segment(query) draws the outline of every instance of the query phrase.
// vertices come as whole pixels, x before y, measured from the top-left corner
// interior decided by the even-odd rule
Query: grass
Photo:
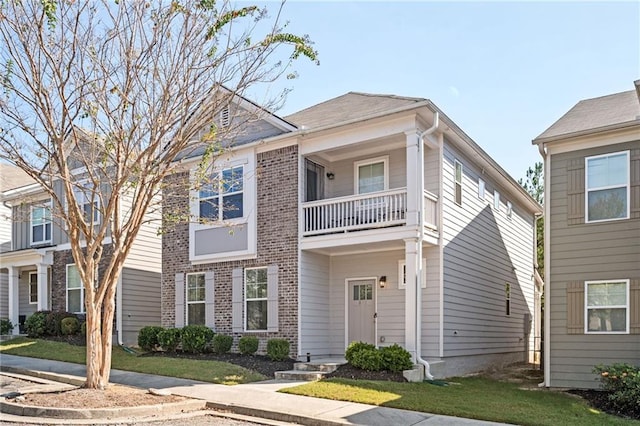
[[[263,375],[229,363],[210,360],[200,360],[180,359],[164,357],[142,357],[126,352],[119,347],[114,347],[112,351],[112,368],[121,370],[203,381],[214,383],[230,385],[253,382],[267,379]],[[0,353],[68,362],[82,364],[86,363],[86,348],[65,343],[40,339],[33,339],[20,337],[0,343]]]
[[[330,379],[281,390],[285,393],[361,403],[424,412],[523,425],[613,425],[640,426],[640,421],[628,420],[606,414],[591,408],[582,400],[576,397],[558,392],[545,390],[520,390],[517,385],[479,377],[451,379],[449,386],[437,386],[427,383],[405,383],[339,379]]]

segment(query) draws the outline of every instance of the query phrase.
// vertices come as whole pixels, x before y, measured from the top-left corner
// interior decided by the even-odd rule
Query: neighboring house
[[[594,388],[599,385],[592,371],[595,365],[625,362],[640,366],[640,79],[635,90],[580,101],[562,117],[534,140],[545,160],[545,325],[545,385],[555,387]]]
[[[167,179],[163,210],[190,210],[193,222],[169,227],[163,232],[163,326],[204,324],[228,335],[257,335],[263,351],[267,339],[277,337],[289,340],[292,355],[301,358],[342,357],[350,341],[366,341],[381,347],[397,343],[408,350],[415,361],[426,360],[435,376],[451,376],[516,361],[533,360],[537,333],[530,324],[537,324],[541,289],[534,284],[535,241],[534,222],[542,209],[508,174],[428,99],[349,93],[281,119],[265,114],[254,137],[246,137],[215,163],[210,175],[224,177],[218,185],[205,185],[187,195],[187,182],[196,180],[198,156],[183,160],[184,170]]]
[[[0,317],[9,318],[14,325],[13,334],[24,332],[24,321],[34,312],[42,310],[67,311],[82,315],[85,311],[84,302],[84,291],[78,275],[64,227],[59,224],[51,210],[51,200],[39,184],[31,182],[27,186],[3,187],[0,196],[0,205],[10,213],[11,217],[3,220],[3,232],[10,230],[10,242],[6,244],[0,256],[0,290]],[[160,324],[161,252],[161,237],[156,234],[160,224],[160,213],[150,214],[147,221],[142,227],[124,264],[116,292],[116,313],[114,319],[114,342],[122,344],[137,344],[137,332],[143,326]],[[110,255],[110,236],[105,241],[106,246],[101,265],[106,265]],[[96,214],[96,222],[103,219]]]

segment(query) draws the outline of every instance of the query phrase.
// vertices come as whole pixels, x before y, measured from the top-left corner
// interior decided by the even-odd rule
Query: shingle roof
[[[640,103],[635,90],[623,92],[580,101],[562,117],[536,138],[534,142],[540,139],[554,138],[577,133],[583,133],[626,123],[640,122]]]
[[[4,163],[0,163],[0,193],[8,190],[17,188],[28,185],[34,183],[34,180],[30,177],[21,169],[16,166],[9,164]]]
[[[389,111],[427,100],[425,99],[391,95],[373,94],[354,92],[349,92],[343,95],[312,106],[285,117],[285,119],[299,127],[314,128],[322,127],[326,125],[337,124]]]

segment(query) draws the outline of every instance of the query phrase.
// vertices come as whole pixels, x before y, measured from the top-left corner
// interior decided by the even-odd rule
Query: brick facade
[[[260,350],[264,351],[268,338],[284,338],[290,342],[292,355],[297,354],[298,330],[298,150],[296,145],[257,154],[256,163],[257,195],[257,258],[253,259],[193,265],[189,261],[189,225],[185,223],[173,224],[165,227],[163,234],[162,313],[162,325],[169,328],[175,324],[175,273],[214,271],[215,279],[215,331],[235,336],[235,344],[242,333],[232,333],[232,270],[236,268],[259,267],[278,264],[278,297],[279,317],[278,332],[250,333],[260,339]],[[184,183],[188,181],[188,172],[171,175],[165,182],[163,201],[164,213],[188,211],[189,195]]]

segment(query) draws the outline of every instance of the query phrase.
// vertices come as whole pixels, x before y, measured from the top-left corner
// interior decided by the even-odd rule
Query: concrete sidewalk
[[[372,426],[403,425],[429,426],[434,425],[499,425],[496,423],[410,411],[376,406],[278,393],[279,389],[297,385],[302,382],[280,381],[275,380],[232,386],[220,385],[190,380],[116,370],[111,370],[111,382],[124,385],[147,388],[167,389],[177,395],[206,400],[209,407],[246,415],[281,421],[310,425],[368,425]],[[82,382],[85,375],[85,365],[0,354],[0,365],[2,369],[30,373],[47,379],[63,378],[69,382],[78,384]]]

